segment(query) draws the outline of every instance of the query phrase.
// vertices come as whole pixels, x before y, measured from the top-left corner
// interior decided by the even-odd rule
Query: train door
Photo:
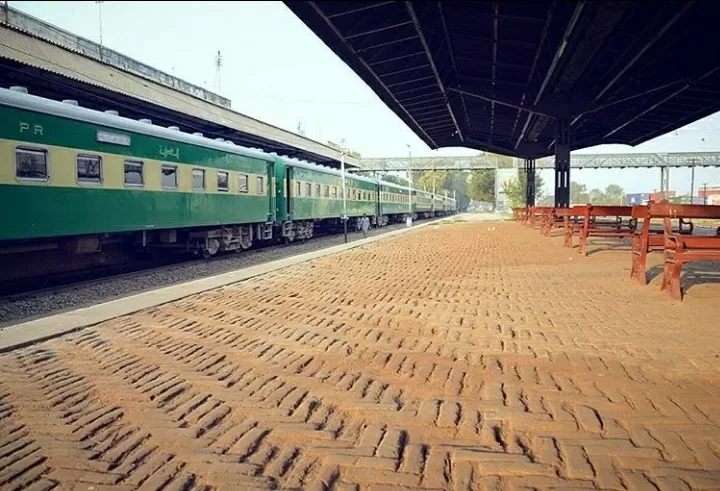
[[[274,185],[276,198],[274,203],[275,213],[275,220],[280,223],[287,220],[287,206],[286,202],[289,198],[289,195],[286,190],[286,166],[284,162],[278,159],[274,163]]]
[[[380,185],[376,183],[375,187],[376,191],[375,217],[376,223],[379,227],[381,220],[381,212],[382,214],[381,205],[381,199],[382,189]]]
[[[292,220],[293,211],[293,193],[292,184],[293,168],[290,166],[286,166],[285,175],[285,181],[286,203],[286,216],[287,220]]]
[[[273,162],[268,162],[266,165],[266,178],[267,182],[265,187],[267,193],[269,197],[268,202],[268,207],[267,222],[275,222],[276,205],[277,193],[276,194],[275,181],[274,166]]]

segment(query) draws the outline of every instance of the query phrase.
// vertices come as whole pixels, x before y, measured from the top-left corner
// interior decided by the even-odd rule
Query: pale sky
[[[371,89],[280,2],[126,2],[104,1],[102,5],[102,32],[104,45],[132,58],[229,98],[234,110],[295,133],[300,122],[308,137],[324,142],[345,140],[347,146],[367,157],[406,156],[409,143],[414,156],[447,155],[475,155],[478,151],[461,148],[451,148],[432,151],[373,93]],[[718,113],[678,131],[634,148],[620,145],[609,145],[582,150],[577,153],[607,153],[720,151],[720,117]],[[10,6],[96,42],[101,41],[98,5],[94,2],[9,1]],[[660,188],[660,169],[631,170],[573,170],[571,178],[591,188],[619,184],[628,192],[650,192]],[[690,169],[671,170],[670,187],[682,195],[690,191]],[[720,184],[720,169],[696,168],[695,190],[704,184]],[[223,61],[219,91],[216,86],[215,56],[221,50]],[[552,187],[553,171],[543,171],[547,192]]]

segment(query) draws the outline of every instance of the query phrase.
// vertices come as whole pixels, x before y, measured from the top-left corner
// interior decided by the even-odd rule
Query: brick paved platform
[[[106,322],[94,328],[0,356],[0,489],[124,490],[129,489],[462,489],[479,490],[568,489],[657,490],[720,489],[720,284],[694,286],[683,304],[670,301],[654,282],[646,289],[629,281],[630,251],[606,251],[581,258],[561,246],[562,238],[546,238],[515,223],[460,223],[435,226]]]

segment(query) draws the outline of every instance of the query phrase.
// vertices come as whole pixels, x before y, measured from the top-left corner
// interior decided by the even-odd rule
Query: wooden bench
[[[626,238],[631,237],[635,232],[637,225],[637,220],[632,217],[632,206],[606,206],[586,205],[582,212],[582,224],[578,230],[580,239],[578,252],[582,255],[587,255],[587,239],[590,237],[605,237]],[[598,221],[597,218],[605,218],[607,217],[614,217],[615,221]],[[572,244],[572,235],[570,239]],[[622,220],[625,218],[629,220]]]
[[[524,222],[526,219],[527,213],[527,209],[526,207],[524,208],[512,208],[513,220],[518,221]]]
[[[660,216],[652,216],[650,205],[656,204],[651,201],[649,205],[639,205],[633,206],[632,217],[643,221],[642,228],[636,231],[632,238],[632,264],[630,278],[636,280],[643,285],[647,284],[646,268],[647,258],[647,254],[652,251],[664,251],[666,233],[672,234],[691,235],[695,227],[692,222],[686,221],[684,217],[678,217],[679,223],[675,230],[672,229],[671,219],[664,220],[662,229],[653,230],[651,222],[653,218],[665,218]],[[653,206],[652,211],[662,213],[665,209],[658,209]],[[666,201],[661,204],[667,204]]]
[[[634,256],[641,256],[644,250],[645,257],[652,243],[657,243],[657,239],[651,240],[650,224],[653,218],[662,218],[664,227],[663,235],[664,245],[663,279],[661,289],[666,291],[673,299],[682,300],[681,278],[682,268],[685,263],[696,261],[720,261],[720,227],[715,231],[715,235],[691,235],[693,229],[687,226],[687,219],[720,219],[720,205],[683,205],[664,202],[655,204],[651,202],[647,206],[646,217],[639,244],[640,248],[637,252],[633,251],[633,261],[639,261],[635,272],[636,276],[642,274],[642,280],[646,283],[644,261],[640,264],[641,259]],[[676,233],[671,229],[671,220],[683,218]]]
[[[528,210],[528,216],[526,221],[526,225],[534,229],[537,222],[538,222],[537,217],[539,217],[542,221],[542,215],[548,211],[552,211],[553,207],[530,207]]]
[[[564,247],[573,247],[573,235],[580,230],[584,222],[585,210],[590,205],[577,205],[570,208],[558,208],[554,211],[557,218],[562,221],[565,232],[565,236]]]
[[[555,208],[547,208],[542,210],[541,217],[541,233],[546,236],[549,236],[552,229],[556,221]]]

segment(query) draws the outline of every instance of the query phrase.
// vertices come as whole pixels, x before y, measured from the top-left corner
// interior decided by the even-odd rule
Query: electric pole
[[[103,33],[102,10],[102,5],[104,2],[100,0],[96,0],[95,2],[98,6],[99,23],[100,45],[100,57],[102,61],[103,55]]]
[[[219,92],[221,88],[221,74],[220,76],[222,65],[222,57],[220,49],[219,51],[218,49],[217,54],[215,59],[216,73],[216,78],[215,82],[216,90]]]

